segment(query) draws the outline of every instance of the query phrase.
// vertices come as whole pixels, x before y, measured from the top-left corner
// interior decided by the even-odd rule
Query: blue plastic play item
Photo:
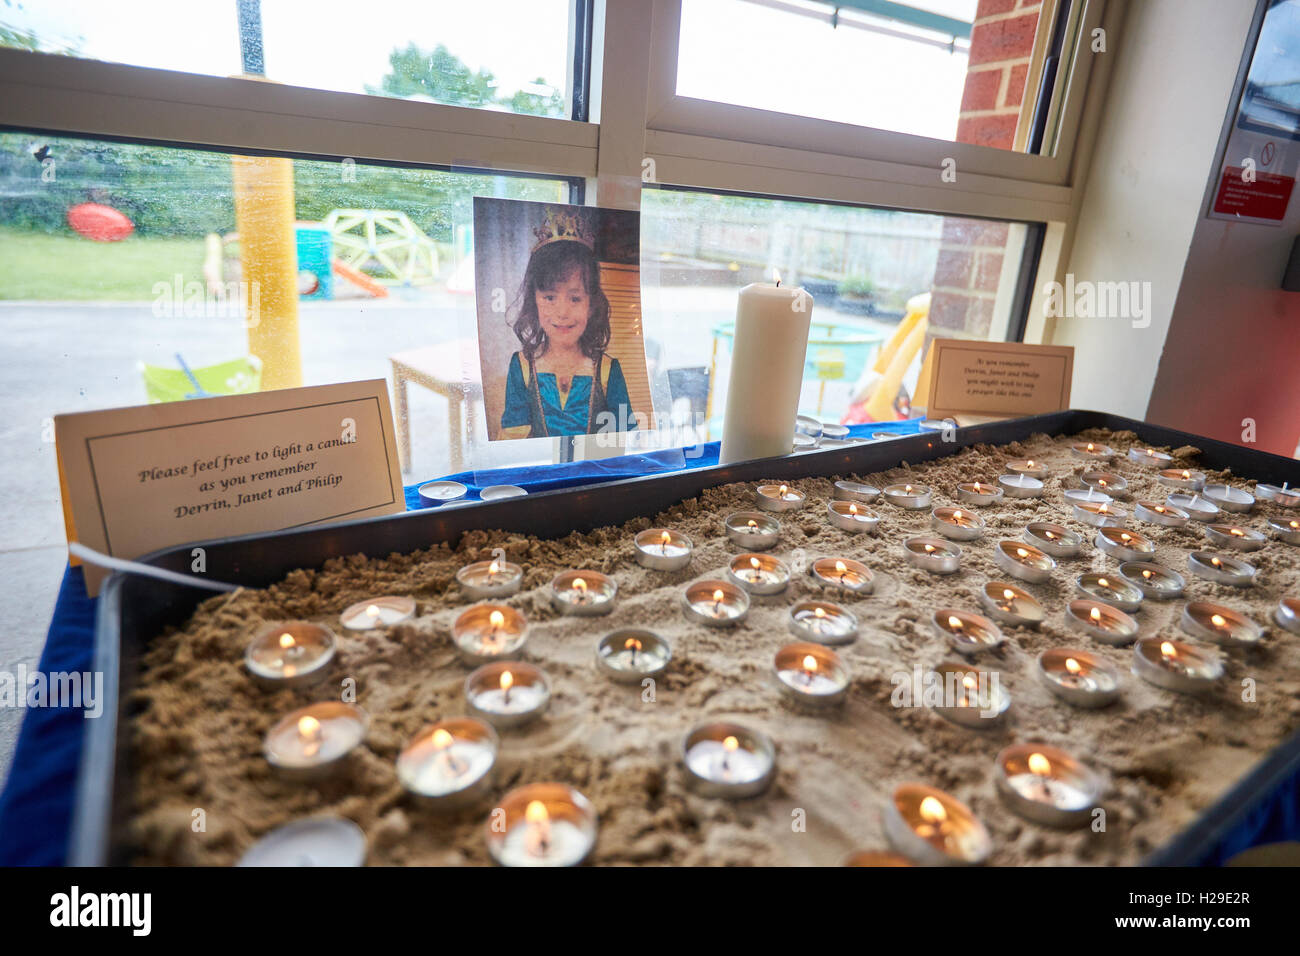
[[[313,291],[299,294],[301,299],[333,299],[333,293],[333,240],[329,229],[323,226],[313,224],[309,225],[299,224],[296,228],[297,266],[299,273],[308,272],[316,277],[316,285]]]

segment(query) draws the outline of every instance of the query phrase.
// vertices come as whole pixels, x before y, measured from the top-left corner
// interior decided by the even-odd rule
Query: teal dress
[[[528,359],[529,373],[526,384],[520,353],[516,351],[511,358],[506,381],[505,407],[501,421],[502,429],[528,425],[531,429],[529,437],[592,434],[602,426],[597,417],[605,412],[611,412],[617,427],[636,428],[627,387],[619,361],[602,355],[597,363],[597,374],[573,376],[567,400],[562,402],[556,376],[552,373],[537,373],[534,363]],[[607,359],[610,365],[607,386],[601,384],[603,364]]]

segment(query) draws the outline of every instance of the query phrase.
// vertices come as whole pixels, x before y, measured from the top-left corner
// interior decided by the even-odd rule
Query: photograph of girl
[[[474,211],[479,348],[489,440],[505,440],[628,431],[638,426],[638,411],[649,412],[650,401],[640,321],[638,214],[578,206],[476,198]]]

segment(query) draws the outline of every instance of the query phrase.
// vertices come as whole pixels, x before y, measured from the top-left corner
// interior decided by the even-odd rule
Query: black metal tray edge
[[[1099,427],[1136,432],[1149,445],[1198,446],[1203,464],[1262,481],[1300,483],[1300,461],[1107,413],[1076,409],[959,428],[950,443],[931,432],[875,443],[619,480],[452,508],[436,508],[288,531],[251,534],[165,548],[139,559],[144,563],[188,573],[192,548],[205,547],[208,571],[214,579],[260,588],[300,567],[319,567],[332,558],[359,553],[376,558],[446,542],[454,546],[465,531],[481,528],[517,530],[548,538],[623,522],[629,518],[615,513],[633,501],[635,514],[657,513],[717,485],[754,480],[869,473],[897,466],[900,461],[919,463],[950,455],[974,444],[1006,444],[1039,433],[1058,435]],[[123,663],[136,663],[140,647],[168,625],[182,622],[212,591],[115,573],[102,586],[96,617],[94,663],[104,675],[106,699],[103,715],[89,724],[83,743],[67,857],[68,866],[126,865],[130,861],[110,841],[131,807],[121,755],[129,755],[124,708],[134,668],[123,675]],[[1279,746],[1180,835],[1142,861],[1149,866],[1193,866],[1217,837],[1225,833],[1268,791],[1261,788],[1300,769],[1299,731]],[[539,499],[566,499],[565,513],[585,520],[558,519],[560,508],[534,508]],[[304,559],[303,543],[328,544],[314,562]]]

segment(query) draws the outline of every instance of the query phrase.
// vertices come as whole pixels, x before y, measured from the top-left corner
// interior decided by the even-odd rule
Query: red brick
[[[932,328],[937,328],[958,330],[965,329],[967,312],[971,301],[970,297],[962,294],[936,291],[932,293],[929,314],[929,323]]]
[[[980,252],[976,258],[973,286],[974,290],[996,293],[999,287],[1003,260],[1002,252]]]
[[[937,260],[934,281],[935,286],[965,288],[970,286],[974,257],[970,252],[960,249],[947,249],[941,248]]]
[[[1007,223],[951,217],[946,217],[943,225],[941,242],[942,246],[980,246],[1001,248],[1005,246],[1008,234]]]
[[[1015,8],[1017,0],[979,0],[975,17],[976,21],[995,15],[1009,12]]]
[[[1017,16],[985,23],[978,23],[972,28],[971,45],[968,63],[973,65],[1025,58],[1031,54],[1039,13],[1033,12]]]
[[[1028,64],[1018,64],[1011,67],[1005,98],[1004,106],[1018,106],[1022,103],[1028,68]]]
[[[959,119],[956,141],[960,142],[1006,149],[1013,145],[1018,118],[1016,113],[1011,114],[970,117]]]
[[[968,72],[960,108],[961,113],[997,109],[1003,72],[1002,68]]]

